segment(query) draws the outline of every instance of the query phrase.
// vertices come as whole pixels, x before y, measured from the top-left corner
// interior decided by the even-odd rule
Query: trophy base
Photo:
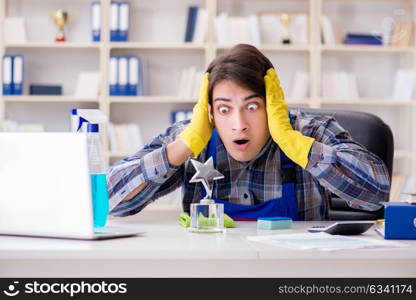
[[[291,44],[291,40],[289,39],[283,39],[282,42],[284,44]]]
[[[59,31],[61,32],[58,32],[55,38],[55,42],[65,42],[66,40],[66,39],[65,35],[63,31]]]
[[[224,226],[224,205],[215,203],[212,199],[202,199],[200,203],[191,204],[190,213],[190,226],[188,229],[189,232],[198,233],[224,233],[226,230]]]

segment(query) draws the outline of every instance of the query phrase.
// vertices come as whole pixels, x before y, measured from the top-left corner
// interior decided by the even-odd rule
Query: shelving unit
[[[396,140],[395,173],[405,174],[416,174],[416,139],[412,129],[416,127],[416,102],[395,102],[390,98],[395,69],[402,65],[416,70],[416,47],[366,46],[337,45],[329,46],[321,44],[320,24],[323,14],[334,14],[343,24],[346,30],[353,30],[360,26],[367,30],[383,14],[388,16],[395,7],[404,8],[416,17],[415,0],[367,0],[363,1],[345,0],[181,0],[162,1],[130,0],[130,42],[109,42],[109,13],[111,0],[101,0],[102,27],[100,43],[90,42],[90,0],[65,0],[0,0],[0,28],[6,16],[21,16],[27,18],[28,40],[27,44],[5,44],[0,30],[0,55],[7,53],[23,53],[25,57],[25,96],[0,96],[0,127],[5,119],[22,115],[21,108],[32,116],[34,107],[41,106],[52,116],[46,123],[62,122],[49,128],[62,128],[69,130],[69,107],[88,108],[100,108],[113,123],[134,122],[141,126],[144,141],[161,132],[168,126],[172,109],[192,109],[196,99],[185,99],[177,96],[177,89],[182,68],[194,65],[202,71],[217,56],[231,47],[216,44],[214,20],[219,13],[224,11],[236,16],[243,16],[261,11],[299,11],[309,14],[309,43],[305,45],[286,45],[264,44],[258,46],[271,60],[278,70],[284,90],[288,93],[295,70],[307,71],[310,76],[310,96],[305,99],[286,99],[291,106],[298,106],[361,110],[377,114],[392,127]],[[139,55],[147,60],[149,67],[149,95],[135,97],[109,97],[108,90],[110,56],[120,54]],[[328,99],[321,96],[322,71],[345,68],[358,74],[359,85],[362,99]],[[206,7],[208,14],[207,41],[203,44],[183,43],[183,37],[185,32],[187,9],[191,4]],[[81,99],[73,96],[76,73],[82,71],[95,71],[101,74],[101,89],[98,99]],[[66,29],[69,42],[53,43],[56,28],[49,19],[48,11],[57,8],[69,9],[73,17]],[[64,96],[27,96],[28,85],[36,81],[63,84]],[[130,153],[112,153],[107,150],[106,155],[110,163]],[[366,21],[362,16],[371,11],[375,7],[374,17]],[[47,29],[40,35],[38,25]],[[104,142],[108,146],[108,139],[105,131]]]

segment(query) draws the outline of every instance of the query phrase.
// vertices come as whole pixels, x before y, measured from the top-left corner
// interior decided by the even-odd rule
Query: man
[[[204,163],[210,156],[214,158],[216,169],[226,177],[215,182],[212,196],[217,202],[224,203],[225,213],[233,218],[248,219],[271,216],[288,216],[295,220],[325,220],[328,214],[328,204],[332,192],[344,200],[350,207],[370,211],[378,210],[381,206],[379,202],[388,200],[390,185],[387,169],[380,159],[352,140],[351,136],[331,117],[312,116],[294,111],[289,112],[278,77],[270,61],[254,47],[249,45],[237,45],[224,55],[217,58],[212,62],[203,78],[198,102],[195,106],[192,120],[177,123],[168,128],[165,133],[156,137],[137,153],[118,162],[109,169],[108,180],[111,214],[115,216],[127,216],[137,213],[149,203],[181,186],[183,190],[183,210],[189,211],[190,203],[199,201],[201,197],[201,183],[188,183],[195,171],[189,159],[193,157]]]

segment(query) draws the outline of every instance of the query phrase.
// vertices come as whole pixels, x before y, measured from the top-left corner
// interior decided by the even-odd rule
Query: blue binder
[[[128,56],[128,77],[127,94],[131,96],[135,96],[138,94],[139,76],[139,58],[134,56],[130,56],[129,58]]]
[[[185,42],[192,42],[193,40],[195,30],[196,22],[198,11],[198,6],[190,6],[188,9],[187,23],[185,37]]]
[[[189,119],[190,115],[190,113],[193,111],[191,110],[175,110],[171,112],[171,123],[173,124],[177,122]]]
[[[124,96],[128,95],[127,91],[128,81],[128,63],[129,57],[125,56],[121,56],[119,57],[118,58],[118,93],[120,96]]]
[[[119,22],[118,41],[124,41],[122,42],[128,41],[129,21],[129,4],[126,2],[123,2],[119,3]]]
[[[115,96],[119,95],[118,83],[119,81],[118,77],[119,73],[118,68],[118,57],[114,56],[110,57],[110,78],[109,85],[110,83],[109,90],[110,96]]]
[[[115,42],[113,41],[118,41],[119,37],[119,4],[116,2],[112,2],[110,8],[110,41]]]
[[[24,66],[24,62],[23,55],[15,55],[13,58],[13,70],[12,75],[13,73],[12,87],[13,91],[13,95],[22,95],[23,93],[23,82]]]
[[[13,57],[10,55],[5,55],[3,56],[2,67],[2,83],[3,95],[12,95],[13,93],[12,84],[13,76],[12,78],[13,70],[12,72],[13,66]]]
[[[97,42],[99,42],[101,37],[101,6],[100,2],[96,1],[93,1],[91,5],[91,23],[92,37],[92,41]]]

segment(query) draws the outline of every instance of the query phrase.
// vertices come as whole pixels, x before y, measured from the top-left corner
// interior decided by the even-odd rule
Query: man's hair
[[[213,60],[206,71],[210,73],[209,78],[208,94],[209,96],[209,103],[212,104],[212,99],[213,89],[216,84],[223,80],[230,80],[242,87],[254,92],[265,99],[265,90],[264,77],[268,69],[273,67],[273,66],[269,59],[262,54],[256,47],[246,44],[238,44],[222,55]]]

